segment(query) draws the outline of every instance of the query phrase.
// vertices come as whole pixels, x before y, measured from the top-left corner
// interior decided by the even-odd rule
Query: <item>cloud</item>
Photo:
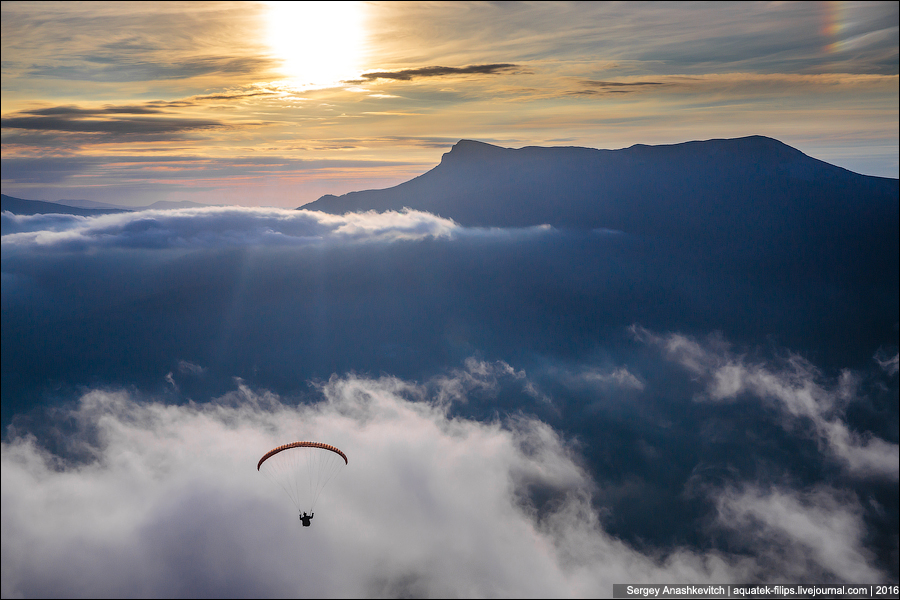
[[[605,96],[612,94],[654,93],[655,102],[664,102],[673,107],[689,107],[699,102],[708,102],[714,98],[721,99],[738,95],[744,100],[761,107],[774,96],[782,97],[786,94],[798,98],[808,94],[855,95],[862,93],[888,97],[898,78],[896,74],[801,73],[758,73],[737,71],[730,72],[694,74],[676,73],[657,75],[652,82],[638,76],[626,77],[615,80],[601,80],[581,79],[576,82],[579,87],[574,89],[571,84],[553,80],[545,91],[537,88],[528,92],[529,96],[546,97],[553,93],[562,96]]]
[[[612,387],[617,387],[642,391],[646,385],[625,367],[617,367],[609,369],[605,369],[595,366],[582,366],[574,370],[563,370],[559,371],[553,370],[553,375],[566,385],[575,388],[583,388],[608,389]]]
[[[178,370],[183,373],[202,374],[205,370],[202,366],[194,364],[188,361],[182,360],[178,362]]]
[[[173,101],[173,105],[175,102],[182,104],[192,102],[198,102],[212,100],[243,100],[255,97],[268,97],[280,95],[278,91],[262,89],[264,90],[253,90],[238,92],[215,94],[211,94],[195,96],[188,100],[180,101]]]
[[[820,570],[843,581],[850,582],[877,581],[882,575],[872,567],[872,553],[865,549],[864,541],[867,533],[858,501],[853,495],[823,486],[803,492],[781,489],[764,490],[752,485],[739,489],[729,489],[722,491],[716,500],[719,525],[728,528],[739,541],[753,547],[770,561],[783,565],[785,578],[797,582]]]
[[[893,356],[881,349],[874,357],[874,359],[881,368],[890,375],[897,375],[900,368],[900,354],[895,352]]]
[[[3,6],[5,68],[15,77],[46,78],[56,81],[117,82],[121,83],[188,79],[213,75],[241,78],[265,74],[274,64],[257,41],[262,25],[261,18],[266,8],[258,5],[239,7],[223,4],[211,4],[176,8],[163,6],[138,8],[114,4],[91,3],[77,6],[55,5],[29,7]],[[28,32],[27,35],[9,36],[10,31]]]
[[[390,147],[394,148],[401,147],[430,148],[447,150],[460,140],[454,137],[430,136],[381,136],[369,138],[342,138],[327,140],[316,140],[317,147],[348,147],[352,148],[369,147]]]
[[[640,6],[612,4],[573,4],[560,6],[540,4],[424,5],[414,9],[377,5],[372,13],[379,36],[379,50],[393,57],[401,57],[410,46],[418,48],[417,58],[431,61],[440,56],[455,56],[464,61],[494,55],[520,62],[548,57],[582,58],[594,65],[611,66],[625,72],[719,72],[738,69],[759,72],[791,71],[798,72],[825,69],[837,62],[841,68],[831,72],[896,72],[896,63],[890,65],[890,56],[896,61],[896,26],[897,9],[886,2],[862,5],[801,7],[787,4],[692,5],[688,4]],[[853,40],[865,35],[865,44],[856,55],[849,49],[828,48],[829,43]],[[823,32],[823,24],[840,29],[832,35]]]
[[[647,86],[666,85],[662,82],[653,82],[645,81],[625,82],[603,81],[585,80],[581,83],[587,86],[605,88],[630,87],[642,87]]]
[[[447,376],[438,376],[434,378],[434,383],[437,389],[435,395],[438,400],[445,403],[464,403],[468,401],[468,397],[476,390],[495,394],[500,389],[502,380],[520,381],[528,394],[533,396],[537,393],[523,370],[517,370],[504,361],[495,361],[491,362],[469,357],[465,360],[463,369],[454,369]]]
[[[372,379],[349,375],[320,383],[318,402],[297,405],[242,384],[212,403],[171,405],[123,392],[94,390],[81,396],[76,406],[58,412],[57,453],[50,453],[31,435],[12,436],[2,447],[2,596],[177,596],[218,595],[272,597],[467,596],[599,597],[609,595],[612,583],[627,581],[730,582],[807,576],[884,578],[864,561],[858,512],[831,493],[727,491],[717,500],[723,527],[740,530],[748,519],[764,522],[754,542],[790,535],[790,563],[772,563],[760,547],[750,545],[757,554],[734,555],[677,548],[664,551],[636,549],[606,532],[590,499],[597,485],[579,464],[572,445],[542,421],[522,416],[484,422],[449,416],[450,403],[430,394],[427,387],[391,377]],[[312,528],[301,529],[287,496],[253,468],[261,455],[274,446],[300,439],[320,440],[338,446],[349,456],[349,464],[322,492]],[[505,367],[471,364],[475,372]],[[829,533],[827,548],[815,543]]]
[[[212,75],[233,76],[253,76],[273,66],[273,61],[262,57],[216,56],[178,59],[168,63],[137,60],[123,61],[120,55],[114,52],[106,54],[83,55],[76,57],[79,62],[76,66],[65,66],[45,65],[29,68],[24,75],[39,78],[62,79],[74,81],[107,82],[138,82],[159,80],[186,79]]]
[[[664,86],[668,84],[662,82],[640,81],[629,82],[623,81],[606,81],[584,80],[579,83],[588,88],[570,92],[575,95],[593,95],[623,93],[630,93],[652,89],[656,86]]]
[[[184,248],[305,245],[331,240],[349,242],[408,240],[450,236],[458,227],[453,221],[422,212],[409,210],[385,213],[352,213],[338,216],[314,211],[268,208],[211,207],[173,210],[149,210],[92,217],[65,216],[52,214],[26,216],[3,213],[3,232],[2,244],[4,253],[37,248],[77,251],[92,248]]]
[[[361,77],[365,80],[388,79],[406,81],[416,78],[437,77],[452,75],[485,74],[499,74],[519,67],[514,64],[500,63],[496,64],[484,64],[461,67],[453,67],[433,66],[401,70],[364,73]]]
[[[835,383],[827,383],[817,368],[800,356],[791,353],[782,364],[775,365],[752,361],[733,353],[723,339],[715,337],[704,343],[680,334],[658,335],[636,326],[631,329],[638,340],[661,348],[667,357],[681,365],[703,381],[706,390],[697,400],[714,402],[733,401],[749,395],[778,409],[784,429],[793,429],[798,422],[811,429],[810,435],[816,438],[824,449],[843,462],[848,471],[856,476],[882,478],[896,481],[900,475],[900,449],[898,445],[874,436],[870,433],[862,434],[851,429],[843,418],[847,407],[857,400],[857,377],[849,371],[844,371]]]
[[[63,216],[4,217],[3,255],[3,459],[3,577],[23,595],[54,595],[56,589],[87,589],[102,595],[222,595],[225,587],[261,597],[280,595],[607,596],[610,581],[838,581],[855,572],[895,581],[896,477],[876,467],[896,440],[896,379],[872,361],[873,349],[887,365],[896,350],[888,331],[846,339],[845,330],[865,330],[874,310],[863,303],[842,303],[836,315],[815,275],[803,270],[796,285],[783,286],[726,253],[687,253],[677,245],[637,237],[553,229],[469,229],[428,213],[332,215],[309,211],[212,207],[197,210],[149,211],[91,219]],[[330,504],[308,531],[301,530],[283,493],[251,470],[262,451],[245,449],[243,438],[264,438],[258,446],[320,435],[350,454],[350,467],[325,490]],[[762,347],[775,331],[819,363],[796,362],[735,350]],[[832,532],[834,543],[826,555],[813,541]],[[629,335],[627,324],[646,323],[645,337]],[[727,332],[716,338],[696,338],[714,325]],[[340,554],[353,574],[330,570]],[[804,518],[822,531],[789,529]],[[777,507],[792,517],[762,522]],[[312,536],[322,559],[305,557]],[[844,281],[828,264],[825,281]],[[889,305],[884,320],[892,327],[897,317]],[[68,565],[74,547],[88,550]]]
[[[74,176],[100,167],[102,163],[93,157],[73,156],[46,156],[41,158],[7,158],[2,161],[2,176],[4,183],[38,183],[53,184],[62,182]],[[38,134],[40,135],[28,135],[23,139],[16,137],[9,142],[14,143],[22,142],[29,145],[55,145],[60,136]]]
[[[87,109],[72,105],[67,105],[22,111],[23,114],[39,115],[44,116],[72,116],[93,115],[116,114],[158,114],[163,112],[159,109],[135,105],[124,105],[120,106],[108,105],[101,108],[97,108]]]
[[[70,118],[74,115],[98,114],[94,112],[80,113],[57,113],[51,116],[29,116],[3,118],[1,122],[3,128],[65,132],[115,134],[119,135],[140,134],[171,134],[186,131],[224,127],[224,123],[215,120],[168,117],[154,117],[150,118],[134,117],[126,119],[98,119]]]

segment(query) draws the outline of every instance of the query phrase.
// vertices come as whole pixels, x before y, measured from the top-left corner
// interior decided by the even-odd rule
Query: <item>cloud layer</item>
[[[590,500],[596,485],[566,440],[541,421],[526,416],[485,423],[448,416],[448,405],[419,386],[393,378],[367,379],[349,376],[323,383],[320,403],[290,406],[271,393],[255,392],[244,385],[211,403],[174,406],[135,398],[127,392],[89,392],[59,418],[75,425],[66,436],[65,458],[52,456],[26,436],[2,445],[3,596],[130,597],[137,596],[326,597],[419,596],[553,596],[594,597],[608,595],[614,582],[725,582],[810,577],[859,582],[884,580],[863,544],[864,526],[857,500],[827,487],[799,495],[791,490],[714,490],[718,527],[742,537],[753,522],[752,553],[736,555],[679,548],[660,553],[637,550],[606,532]],[[320,439],[340,446],[350,457],[349,465],[323,492],[312,529],[300,528],[286,495],[253,469],[258,457],[274,446],[298,439]],[[552,498],[540,512],[529,498],[535,488]]]
[[[398,213],[358,213],[336,216],[318,212],[277,209],[250,209],[234,207],[202,208],[170,210],[147,210],[136,213],[124,213],[93,217],[54,214],[20,215],[3,212],[3,252],[15,252],[20,249],[42,248],[67,251],[94,248],[183,248],[305,245],[329,240],[335,242],[416,240],[449,236],[458,228],[453,221],[422,212],[409,210]],[[203,222],[202,229],[197,228],[197,221]]]
[[[831,388],[821,382],[822,376],[814,366],[798,355],[789,356],[782,367],[773,369],[767,364],[756,364],[721,348],[716,351],[680,334],[658,336],[639,328],[633,328],[634,334],[642,341],[662,347],[668,357],[677,362],[706,383],[706,388],[701,398],[712,402],[731,401],[749,395],[774,406],[786,428],[794,430],[808,428],[824,449],[839,458],[853,475],[896,479],[900,473],[900,446],[876,438],[849,430],[842,418],[848,404],[856,398],[856,380],[851,372],[845,370]]]
[[[750,261],[742,252],[696,253],[675,242],[602,231],[466,228],[442,217],[413,211],[335,216],[316,212],[214,207],[98,216],[2,215],[2,595],[6,596],[165,596],[342,597],[353,596],[604,597],[620,582],[896,582],[898,516],[896,317],[890,288],[835,265],[796,270],[789,256]],[[332,443],[348,453],[350,464],[323,492],[312,528],[302,528],[285,493],[253,468],[264,452],[301,438]]]

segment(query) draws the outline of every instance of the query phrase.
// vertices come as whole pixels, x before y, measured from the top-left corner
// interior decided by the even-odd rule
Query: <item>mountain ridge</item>
[[[758,135],[740,138],[707,140],[655,146],[637,144],[621,150],[604,150],[571,146],[507,148],[467,139],[459,140],[432,170],[392,188],[352,192],[339,196],[327,195],[298,208],[338,214],[371,210],[380,212],[407,208],[429,211],[469,227],[518,227],[548,224],[560,227],[617,229],[639,234],[711,234],[708,225],[728,236],[752,225],[775,230],[783,217],[861,226],[860,219],[896,215],[897,180],[857,174],[809,156],[777,140]],[[700,218],[704,213],[713,218],[714,224]],[[869,202],[856,202],[864,196]]]
[[[69,214],[79,216],[92,216],[130,212],[127,208],[95,208],[71,206],[54,202],[24,199],[2,194],[2,204],[0,204],[0,210],[19,215],[50,214]]]
[[[69,214],[81,216],[91,216],[148,210],[167,210],[214,206],[190,201],[157,201],[147,206],[129,207],[107,203],[81,199],[69,200],[49,201],[25,199],[2,194],[2,210],[22,215],[45,214]]]

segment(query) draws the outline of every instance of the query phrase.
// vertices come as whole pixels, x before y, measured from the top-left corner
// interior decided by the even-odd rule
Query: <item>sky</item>
[[[141,208],[107,215],[0,213],[2,281],[0,304],[0,594],[3,598],[260,597],[609,597],[615,583],[712,583],[897,584],[900,580],[900,299],[897,216],[898,3],[339,3],[303,13],[317,3],[2,3],[2,193],[32,200],[83,199]],[[509,147],[573,145],[607,149],[762,134],[875,180],[819,164],[764,138],[627,153],[594,153],[597,165],[646,164],[658,174],[642,187],[628,174],[605,182],[615,202],[637,189],[662,190],[622,207],[621,227],[539,222],[526,226],[477,226],[420,210],[336,214],[296,208],[325,194],[392,186],[429,171],[462,138]],[[276,446],[305,439],[340,447],[349,461],[321,491],[311,527],[302,527],[292,499],[255,467]],[[507,151],[479,163],[479,144],[460,144],[437,180],[452,192],[482,186],[508,193],[466,196],[503,213],[531,203],[508,178]],[[540,164],[566,184],[535,181],[558,192],[603,189],[565,161]],[[758,183],[727,200],[711,188],[717,181]],[[160,200],[201,203],[174,209],[142,208]],[[832,195],[809,193],[832,181]]]
[[[559,3],[201,2],[134,3],[2,2],[2,189],[5,194],[33,200],[89,200],[128,206],[146,206],[160,200],[295,208],[327,194],[390,187],[426,172],[461,138],[509,147],[534,145],[606,148],[759,135],[775,138],[816,158],[867,175],[898,177],[898,10],[896,2]]]

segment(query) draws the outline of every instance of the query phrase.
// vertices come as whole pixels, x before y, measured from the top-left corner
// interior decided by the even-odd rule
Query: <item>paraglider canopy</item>
[[[294,503],[297,509],[306,513],[312,513],[320,493],[324,487],[348,462],[346,454],[335,446],[319,442],[307,441],[299,441],[279,446],[264,454],[258,463],[257,469],[283,488]]]
[[[339,449],[334,446],[319,442],[305,441],[295,442],[277,447],[265,454],[260,460],[257,467],[259,471],[261,466],[267,459],[277,454],[288,449],[305,447],[310,448],[318,448],[330,451],[339,455],[344,461],[345,465],[348,464],[348,460],[345,454]]]

